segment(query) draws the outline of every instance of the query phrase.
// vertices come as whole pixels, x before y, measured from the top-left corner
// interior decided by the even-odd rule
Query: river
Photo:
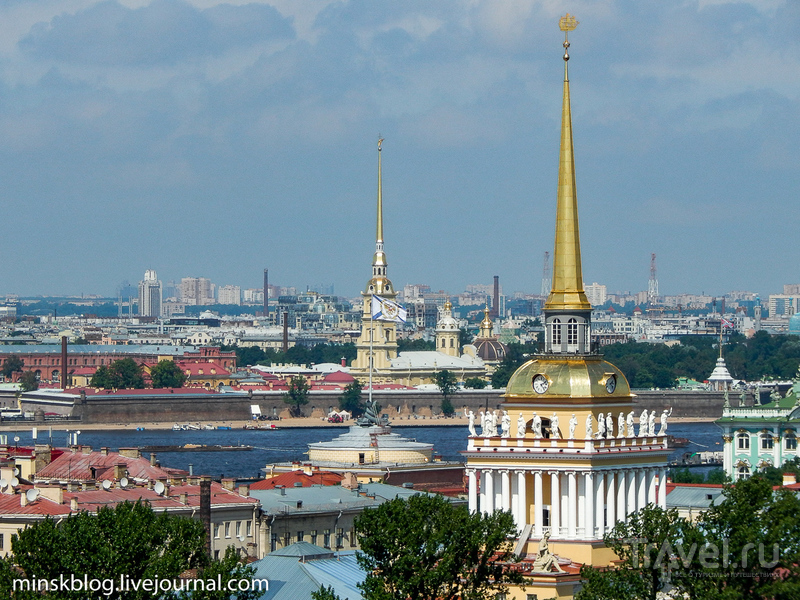
[[[345,432],[345,428],[333,427],[301,427],[272,430],[205,430],[193,431],[151,430],[93,430],[80,433],[78,442],[95,448],[108,447],[114,450],[124,447],[195,444],[218,445],[245,445],[254,447],[252,451],[184,452],[161,452],[156,455],[163,466],[189,470],[191,464],[194,474],[243,478],[260,477],[266,464],[305,460],[308,443],[328,441]],[[394,432],[404,437],[434,444],[434,449],[444,460],[461,461],[460,451],[466,449],[467,427],[454,426],[404,427],[395,427]],[[721,451],[721,431],[712,423],[670,423],[669,433],[676,437],[688,438],[692,443],[686,448],[676,448],[670,458],[676,458],[686,452],[707,451]],[[63,447],[68,443],[67,432],[54,431],[51,438],[47,428],[39,428],[37,441],[45,444],[49,439],[53,445]],[[18,445],[30,446],[33,442],[31,428],[5,432],[11,445],[18,436]]]

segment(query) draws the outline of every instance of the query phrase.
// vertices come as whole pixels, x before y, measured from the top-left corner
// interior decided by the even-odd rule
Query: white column
[[[477,481],[475,469],[467,469],[468,481],[468,503],[469,511],[472,513],[476,512],[478,508]]]
[[[589,472],[584,473],[584,495],[585,499],[584,538],[589,538],[594,537],[594,505],[595,493],[593,472],[589,471]]]
[[[645,469],[636,469],[637,491],[637,504],[636,506],[637,510],[641,510],[647,504],[646,497],[646,474]]]
[[[656,484],[656,469],[651,468],[647,470],[647,485],[648,489],[647,494],[647,500],[648,504],[657,505]]]
[[[598,536],[602,537],[604,530],[605,506],[606,502],[605,481],[605,475],[603,471],[595,473],[596,500],[595,505],[595,517],[594,521],[595,531],[592,532],[592,537]]]
[[[501,473],[498,471],[493,471],[493,485],[495,493],[494,496],[494,510],[500,510],[504,509],[502,492],[502,488]]]
[[[512,475],[510,480],[511,494],[511,511],[514,521],[518,528],[521,520],[519,511],[518,492],[518,478]]]
[[[481,470],[479,474],[480,479],[479,500],[479,511],[486,514],[487,500],[486,488],[487,484],[487,475],[485,470]]]
[[[658,500],[658,504],[662,509],[666,509],[666,484],[667,472],[665,468],[661,468],[659,472]]]
[[[626,502],[626,516],[636,511],[636,501],[637,497],[636,482],[636,472],[632,469],[627,471],[626,478],[627,487]]]
[[[627,514],[627,474],[626,470],[623,469],[616,471],[617,483],[617,509],[616,522],[620,521],[625,522]]]
[[[522,470],[516,471],[517,505],[517,510],[518,520],[517,524],[518,528],[522,529],[527,525],[529,512],[527,505],[527,499],[526,495],[527,491],[526,472]]]
[[[732,477],[733,473],[733,451],[734,453],[733,444],[733,436],[726,431],[723,437],[724,442],[723,451],[723,468],[726,474]]]
[[[615,471],[610,471],[605,475],[606,483],[606,524],[603,532],[610,532],[613,528],[616,521],[616,483]]]
[[[560,506],[561,498],[559,482],[559,473],[555,471],[550,472],[551,478],[551,497],[550,518],[551,536],[560,537]]]
[[[501,484],[501,499],[500,508],[505,511],[509,511],[511,508],[511,490],[510,475],[508,470],[500,470]]]
[[[495,498],[494,483],[494,475],[492,470],[486,470],[482,472],[485,477],[485,485],[486,489],[485,494],[485,506],[482,511],[487,514],[493,513],[495,509],[494,502]]]
[[[577,509],[578,497],[576,473],[573,471],[568,472],[568,494],[567,498],[568,506],[568,536],[575,539],[577,531]]]
[[[543,532],[543,479],[541,471],[538,470],[534,472],[534,501],[535,505],[534,532],[535,539],[541,539]]]

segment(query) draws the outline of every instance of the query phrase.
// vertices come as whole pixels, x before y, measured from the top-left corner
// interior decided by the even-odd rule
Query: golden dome
[[[532,359],[519,367],[509,380],[505,397],[507,402],[541,400],[551,402],[560,398],[571,398],[590,399],[598,404],[607,400],[618,404],[621,399],[632,399],[629,385],[623,373],[614,365],[601,359],[599,355],[586,355],[571,357],[557,357],[543,356]],[[537,389],[534,386],[534,379],[541,375]]]

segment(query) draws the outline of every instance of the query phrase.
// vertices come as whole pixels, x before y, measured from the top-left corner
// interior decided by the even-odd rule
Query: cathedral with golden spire
[[[569,34],[578,24],[570,14],[559,21],[564,35],[564,73],[552,288],[544,306],[545,340],[543,351],[521,366],[509,380],[502,408],[500,431],[486,418],[480,433],[471,431],[466,452],[470,510],[488,512],[500,509],[512,511],[520,533],[518,548],[532,555],[544,544],[565,566],[575,563],[608,566],[615,557],[602,540],[617,522],[650,503],[666,506],[667,435],[656,432],[656,414],[633,414],[633,396],[624,374],[591,348],[591,307],[583,287],[568,70]],[[533,574],[542,587],[538,597],[569,596],[576,579],[550,566],[545,573]],[[666,430],[666,415],[658,415],[662,431]]]

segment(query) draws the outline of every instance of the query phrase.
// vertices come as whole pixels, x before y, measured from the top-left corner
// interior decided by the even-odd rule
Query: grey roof
[[[700,508],[708,508],[723,494],[723,488],[719,487],[681,486],[677,486],[667,495],[666,502],[667,508],[679,508],[683,507]]]
[[[68,353],[121,354],[153,354],[181,356],[186,352],[196,351],[197,347],[191,346],[157,345],[100,345],[87,344],[83,345],[68,345]],[[26,354],[30,353],[43,354],[61,354],[61,344],[44,344],[40,345],[2,346],[1,354]]]
[[[250,495],[259,500],[263,512],[267,514],[293,514],[358,509],[377,506],[382,500],[361,496],[358,492],[337,486],[313,485],[309,487],[296,487],[268,490],[251,490]],[[301,504],[298,508],[298,500]]]
[[[254,579],[268,579],[270,588],[261,596],[261,600],[310,600],[312,592],[330,586],[342,600],[364,600],[356,585],[365,579],[365,573],[358,567],[355,552],[339,552],[333,557],[300,561],[301,556],[286,556],[272,553],[251,565],[256,569]],[[297,544],[293,544],[284,550],[290,549]]]
[[[302,541],[290,545],[284,548],[272,552],[271,555],[275,556],[300,557],[307,559],[318,558],[328,558],[334,556],[334,552],[330,550],[307,542]]]

